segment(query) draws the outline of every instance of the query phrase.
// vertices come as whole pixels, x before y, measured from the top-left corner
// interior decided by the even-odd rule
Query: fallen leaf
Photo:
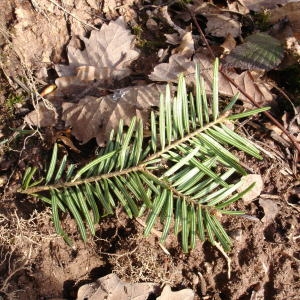
[[[252,183],[255,183],[254,187],[247,193],[242,197],[242,201],[243,200],[245,204],[248,204],[255,200],[261,193],[264,185],[261,175],[255,174],[248,174],[250,175],[243,176],[241,179],[242,184],[241,185],[238,189],[239,192],[241,192],[248,188]]]
[[[164,63],[157,65],[149,76],[150,79],[154,81],[171,82],[177,82],[179,73],[184,74],[188,84],[194,84],[195,64],[199,64],[201,74],[204,79],[207,93],[211,95],[212,79],[212,62],[206,55],[197,53],[194,57],[192,61],[181,55],[177,54],[171,56],[168,63]],[[270,91],[271,87],[265,83],[259,81],[259,78],[254,78],[248,70],[240,74],[223,70],[229,77],[236,82],[236,84],[251,96],[258,104],[262,105],[268,103],[273,100],[273,96]],[[231,97],[235,95],[238,91],[235,86],[228,81],[222,73],[219,73],[219,94],[224,96]],[[251,108],[253,107],[244,95],[240,94],[240,98],[244,103],[245,108]]]
[[[294,35],[299,41],[300,39],[300,4],[299,0],[297,1],[299,2],[291,2],[281,7],[278,7],[273,9],[268,12],[269,14],[268,21],[273,24],[284,18],[288,19]]]
[[[205,32],[214,36],[219,37],[226,37],[230,33],[233,37],[237,37],[241,35],[241,23],[238,21],[224,14],[217,14],[215,15],[206,15],[207,21]]]
[[[245,43],[238,46],[225,58],[226,65],[233,67],[240,68],[244,70],[255,69],[260,69],[268,71],[274,68],[279,65],[283,58],[284,54],[283,48],[278,40],[265,33],[256,33],[249,36],[245,39]]]
[[[189,9],[195,13],[196,16],[197,14],[204,15],[211,15],[215,14],[216,15],[222,13],[222,9],[218,6],[214,4],[211,2],[203,2],[203,0],[194,0],[196,1],[192,1],[192,4],[188,4]]]
[[[294,111],[293,113],[289,112],[284,112],[281,118],[283,125],[283,126],[290,134],[290,135],[294,136],[295,140],[300,144],[300,106],[296,107],[294,107]],[[272,123],[266,123],[265,125],[270,131],[271,129],[271,137],[275,140],[282,144],[285,147],[290,147],[290,143],[291,143],[290,139],[283,133],[281,129],[280,129]]]
[[[232,35],[229,33],[226,37],[225,41],[221,44],[221,47],[224,49],[223,54],[229,54],[236,46],[236,42]]]
[[[265,9],[268,9],[276,7],[278,5],[287,4],[285,3],[290,2],[294,0],[271,0],[273,1],[267,0],[243,0],[244,4],[248,7],[248,9],[255,11],[261,11]]]
[[[35,110],[27,114],[24,119],[24,122],[31,126],[44,127],[48,127],[55,126],[56,123],[58,118],[58,115],[56,111],[55,107],[50,108],[50,107],[45,105],[45,102],[40,102],[37,106]]]
[[[80,142],[85,143],[95,137],[99,146],[103,146],[112,129],[117,129],[120,119],[123,119],[125,125],[129,125],[132,118],[136,116],[142,119],[146,122],[148,120],[150,106],[159,106],[160,93],[164,92],[166,86],[153,84],[152,85],[144,86],[130,87],[114,91],[114,94],[109,95],[102,97],[87,96],[81,99],[78,104],[70,103],[66,102],[62,104],[63,110],[62,118],[65,120],[67,126],[72,126],[72,133]]]
[[[193,72],[195,67],[193,62],[189,59],[182,55],[178,54],[174,54],[169,58],[169,62],[167,63],[162,63],[157,65],[149,76],[149,78],[153,81],[175,82],[177,82],[179,74],[183,73],[183,74],[187,75],[192,73]]]
[[[238,0],[231,2],[232,3],[227,2],[228,7],[230,11],[236,12],[242,14],[248,14],[249,12],[249,10],[245,3],[246,0]]]
[[[173,33],[171,34],[164,34],[164,35],[166,38],[166,42],[172,45],[179,45],[181,40],[180,39],[180,35],[177,33]]]
[[[272,200],[266,199],[261,199],[259,200],[259,204],[263,209],[265,214],[261,221],[267,224],[271,223],[275,218],[278,212],[278,207],[276,203]]]
[[[181,35],[185,34],[186,31],[174,23],[168,11],[168,5],[166,5],[161,7],[160,7],[158,11],[159,11],[159,15],[158,13],[157,17],[161,18],[167,22],[169,26],[179,33]]]
[[[193,290],[189,289],[184,289],[177,291],[174,292],[172,291],[170,286],[168,285],[166,285],[163,290],[161,294],[157,299],[158,300],[171,300],[169,299],[176,300],[193,300],[195,295],[194,294]]]
[[[119,80],[127,76],[131,73],[129,66],[133,60],[137,60],[139,53],[134,47],[133,42],[135,38],[126,27],[123,17],[119,17],[116,21],[112,21],[107,25],[104,23],[99,31],[92,30],[91,33],[90,38],[81,37],[86,49],[82,50],[74,47],[70,45],[67,47],[69,64],[68,66],[59,65],[55,67],[60,77],[61,76],[66,76],[75,75],[76,69],[80,66],[92,66],[95,68],[94,73],[94,78],[104,83],[111,83],[115,80]]]
[[[83,300],[87,299],[92,300],[129,300],[127,299],[136,300],[145,300],[149,298],[150,294],[154,293],[157,284],[153,283],[127,283],[120,280],[117,275],[113,273],[98,279],[92,283],[86,284],[80,287],[77,293],[77,300]]]
[[[187,32],[183,34],[181,38],[180,45],[172,51],[172,54],[180,54],[188,58],[189,58],[193,55],[195,50],[194,47],[194,41],[192,35],[192,31],[187,31]]]

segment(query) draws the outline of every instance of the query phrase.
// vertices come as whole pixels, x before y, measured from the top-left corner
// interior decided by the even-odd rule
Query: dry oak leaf
[[[277,5],[281,5],[285,4],[289,2],[296,2],[300,0],[243,0],[245,7],[246,5],[248,9],[255,11],[261,11],[265,9],[270,9],[276,7]]]
[[[96,280],[96,281],[90,284],[86,284],[80,287],[77,294],[77,300],[82,300],[86,299],[93,300],[129,300],[127,299],[136,300],[144,300],[148,299],[150,294],[155,292],[155,287],[158,286],[154,283],[146,283],[148,282],[140,283],[127,283],[120,280],[117,275],[112,273]]]
[[[125,125],[129,125],[132,118],[136,116],[146,122],[149,116],[149,110],[151,106],[159,106],[160,95],[165,89],[165,85],[160,85],[153,84],[145,86],[140,86],[124,88],[119,90],[115,90],[113,94],[102,97],[87,96],[81,99],[78,104],[65,102],[62,106],[63,110],[62,119],[66,121],[66,126],[72,126],[72,133],[80,142],[85,143],[95,137],[99,146],[103,146],[105,143],[112,129],[117,129],[120,121],[122,119]]]
[[[195,64],[199,65],[201,74],[205,82],[206,90],[207,94],[211,94],[212,80],[212,65],[213,63],[206,55],[197,53],[194,57],[192,61],[182,55],[176,54],[171,56],[168,63],[162,63],[156,66],[153,71],[149,76],[150,79],[154,81],[169,82],[177,82],[179,73],[183,73],[188,84],[193,84],[195,75]],[[265,83],[260,81],[258,77],[257,78],[248,71],[243,72],[240,74],[233,72],[226,71],[226,73],[231,79],[235,81],[237,85],[252,97],[258,104],[262,105],[268,103],[273,100],[274,96],[270,91],[271,87]],[[235,86],[228,81],[222,73],[219,73],[219,94],[223,96],[231,97],[235,95],[238,91]],[[244,95],[240,94],[240,98],[244,103],[245,108],[251,108],[253,107]]]
[[[119,80],[127,76],[131,73],[129,66],[131,62],[137,59],[139,55],[139,51],[134,48],[134,40],[135,38],[126,27],[123,17],[119,17],[116,21],[112,21],[107,25],[104,23],[99,31],[92,30],[89,38],[82,37],[81,38],[85,45],[85,49],[83,50],[70,45],[67,47],[68,51],[68,55],[69,65],[57,65],[56,70],[60,76],[71,76],[75,75],[76,68],[80,66],[95,66],[95,78],[104,84],[108,82],[111,83],[115,80]]]
[[[179,74],[184,73],[182,74],[187,75],[193,72],[195,67],[194,68],[194,63],[183,55],[179,54],[175,54],[171,56],[170,55],[169,62],[167,63],[162,63],[157,65],[149,76],[149,78],[153,81],[173,82],[177,82]]]
[[[49,105],[45,105],[45,102],[42,102],[38,103],[34,110],[26,115],[23,121],[29,125],[40,127],[51,127],[55,125],[57,121],[58,117],[55,107],[50,108]]]
[[[205,30],[205,32],[214,36],[219,37],[226,37],[229,33],[235,38],[241,35],[241,26],[242,26],[240,22],[224,14],[218,14],[214,15],[206,15],[207,20],[207,26]]]
[[[177,48],[173,49],[172,54],[180,54],[188,58],[189,58],[193,55],[195,50],[194,47],[194,42],[191,31],[188,31],[181,36],[181,40],[179,45]]]

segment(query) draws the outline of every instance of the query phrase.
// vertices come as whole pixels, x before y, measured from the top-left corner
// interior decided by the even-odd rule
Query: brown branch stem
[[[81,184],[94,182],[103,179],[108,179],[112,177],[119,176],[127,174],[131,172],[135,172],[144,170],[144,165],[139,165],[126,169],[122,170],[100,175],[87,178],[83,179],[79,179],[73,182],[68,182],[49,185],[37,186],[23,190],[20,191],[21,193],[26,194],[34,194],[52,189],[58,189],[76,186]]]

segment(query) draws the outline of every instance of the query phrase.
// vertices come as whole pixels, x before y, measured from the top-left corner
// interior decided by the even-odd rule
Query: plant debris
[[[74,76],[77,67],[82,66],[94,66],[94,79],[98,80],[100,84],[111,83],[115,80],[119,80],[128,76],[131,72],[129,66],[133,60],[137,59],[139,55],[139,51],[134,48],[133,40],[135,38],[126,27],[126,24],[123,17],[119,17],[116,21],[112,21],[107,25],[104,23],[99,31],[92,30],[90,38],[81,37],[86,49],[82,50],[70,45],[67,48],[69,65],[57,65],[56,70],[60,76]]]
[[[135,116],[147,122],[149,115],[149,109],[152,107],[157,107],[159,104],[159,95],[165,91],[165,85],[159,85],[153,84],[146,86],[129,87],[123,89],[115,90],[113,94],[98,98],[91,96],[87,96],[83,98],[76,104],[66,102],[62,104],[63,112],[62,117],[66,124],[72,128],[72,133],[77,139],[83,143],[88,142],[91,138],[96,137],[98,145],[103,146],[109,135],[112,129],[117,129],[120,119],[124,120],[124,125],[129,125],[132,118]]]
[[[256,33],[247,37],[244,44],[237,46],[225,59],[226,64],[232,67],[240,68],[244,70],[258,69],[267,71],[273,69],[279,65],[283,58],[284,54],[283,48],[278,40],[265,33]]]

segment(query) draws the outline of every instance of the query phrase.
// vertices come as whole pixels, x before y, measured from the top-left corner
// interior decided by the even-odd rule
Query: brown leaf
[[[272,23],[275,23],[284,18],[288,18],[290,24],[293,31],[294,37],[300,40],[300,2],[290,2],[292,3],[288,3],[284,6],[280,7],[278,7],[269,11],[269,16],[268,21]]]
[[[212,61],[205,55],[197,53],[199,54],[194,55],[193,61],[190,60],[181,55],[177,54],[171,56],[168,63],[163,63],[156,66],[150,75],[149,78],[154,81],[160,81],[177,82],[179,73],[183,73],[185,76],[188,84],[194,83],[195,64],[199,64],[201,74],[204,79],[206,86],[206,92],[211,95],[212,79]],[[259,78],[254,78],[250,72],[246,71],[239,74],[227,71],[227,75],[232,79],[260,105],[265,104],[273,100],[273,96],[270,91],[271,88],[265,83],[259,81]],[[225,77],[222,73],[219,73],[219,94],[224,96],[231,97],[235,95],[238,91]],[[240,99],[244,102],[244,106],[248,108],[252,106],[244,95],[240,94]]]
[[[133,43],[135,36],[130,33],[122,17],[119,17],[116,21],[112,21],[107,25],[104,23],[99,31],[92,31],[90,38],[81,37],[85,45],[85,49],[81,50],[70,45],[68,47],[68,53],[69,65],[67,66],[60,65],[55,67],[60,76],[66,76],[75,75],[76,69],[80,66],[91,66],[95,67],[94,74],[95,78],[104,83],[110,82],[124,78],[130,74],[129,66],[133,60],[137,59],[139,52],[134,48]]]
[[[47,21],[43,14],[35,12],[31,7],[29,2],[17,2],[14,13],[16,17],[15,24],[12,31],[14,34],[12,37],[12,45],[8,54],[10,56],[15,52],[10,50],[12,49],[16,50],[22,61],[22,63],[27,66],[28,69],[34,69],[52,61],[58,60],[61,54],[62,49],[64,45],[68,40],[68,33],[63,14],[59,15],[47,14]]]
[[[274,200],[266,199],[260,199],[259,202],[260,206],[263,208],[265,215],[262,219],[263,222],[267,224],[272,222],[276,216],[278,212],[278,207]]]
[[[216,15],[206,15],[207,21],[208,19],[207,26],[205,32],[214,36],[219,37],[226,37],[230,33],[233,37],[237,37],[241,35],[241,23],[230,17],[224,14],[218,14]]]
[[[267,0],[243,0],[244,4],[248,7],[248,9],[255,11],[261,11],[265,9],[268,9],[276,7],[277,5],[284,4],[291,1],[292,0],[271,0],[273,1]]]
[[[193,290],[189,289],[183,289],[178,291],[172,292],[171,287],[168,285],[166,285],[163,290],[161,294],[162,295],[158,297],[157,300],[170,300],[168,299],[177,300],[193,300],[194,298],[194,294]]]
[[[229,33],[226,37],[225,41],[221,44],[221,46],[224,50],[223,54],[229,54],[236,46],[236,42],[232,35]]]
[[[33,126],[42,127],[50,127],[55,125],[56,124],[58,115],[55,108],[51,108],[48,106],[46,106],[44,102],[42,102],[37,105],[36,109],[25,116],[24,121],[26,123],[29,125]]]
[[[81,99],[78,104],[70,103],[63,103],[63,114],[62,118],[66,121],[66,125],[72,127],[72,134],[83,143],[88,142],[92,138],[96,137],[97,142],[100,146],[104,145],[106,140],[112,129],[117,129],[120,119],[123,119],[125,125],[129,125],[132,118],[136,116],[146,121],[148,118],[148,111],[151,106],[159,106],[159,94],[164,91],[166,85],[157,85],[153,85],[144,86],[130,87],[114,91],[114,94],[98,98],[91,96],[87,96]]]
[[[169,62],[170,63],[162,63],[158,65],[154,68],[154,70],[149,76],[149,78],[153,81],[175,82],[177,82],[179,73],[182,73],[186,75],[187,75],[193,72],[194,68],[194,63],[184,56],[179,54],[175,54],[170,57]]]
[[[180,54],[188,58],[190,58],[194,53],[194,42],[191,31],[188,31],[184,33],[181,38],[180,45],[172,51],[172,54]]]
[[[112,273],[96,280],[94,283],[84,285],[79,288],[77,295],[77,300],[82,300],[86,299],[93,300],[105,300],[103,299],[112,300],[125,300],[129,299],[136,300],[144,300],[148,299],[149,295],[155,291],[156,283],[127,283],[120,280],[116,275]]]
[[[230,2],[232,3],[227,2],[228,7],[230,11],[235,12],[242,14],[247,14],[249,13],[249,9],[247,8],[245,4],[245,0],[237,0],[237,1]]]

